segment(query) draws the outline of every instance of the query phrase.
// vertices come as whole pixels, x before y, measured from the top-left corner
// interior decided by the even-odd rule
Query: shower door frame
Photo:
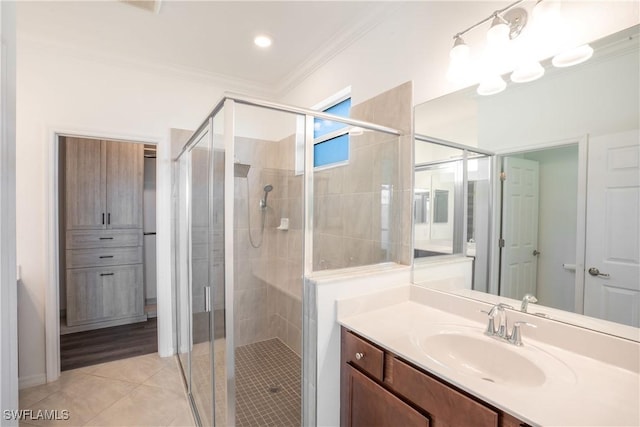
[[[308,280],[313,271],[313,233],[314,139],[313,135],[314,119],[318,118],[341,123],[354,127],[402,137],[403,133],[396,129],[359,120],[351,119],[309,109],[287,105],[238,94],[227,92],[183,147],[176,160],[197,143],[198,137],[209,124],[213,133],[213,121],[218,113],[224,112],[224,126],[223,133],[225,160],[224,183],[224,227],[225,331],[226,381],[226,403],[227,425],[235,425],[235,357],[234,328],[234,214],[235,194],[234,165],[236,120],[235,109],[236,104],[250,106],[293,114],[304,117],[304,154],[303,199],[304,210],[303,219],[303,276],[301,281],[303,298],[302,333],[302,361],[307,357],[317,357],[308,353],[309,349],[307,332],[309,327],[308,314],[310,301],[316,301],[309,295]],[[317,372],[306,363],[302,363],[302,425],[316,425],[316,397],[305,385],[305,379],[317,377]],[[212,377],[214,414],[215,421],[215,378]],[[211,362],[211,374],[215,374],[213,356]],[[215,330],[214,320],[210,326]]]

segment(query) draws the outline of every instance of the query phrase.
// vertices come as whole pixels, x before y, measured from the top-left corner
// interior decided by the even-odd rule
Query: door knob
[[[542,253],[536,249],[533,250],[533,255],[536,256],[537,256]]]
[[[590,268],[589,267],[588,273],[593,276],[603,277],[606,278],[610,277],[610,274],[602,273],[600,273],[599,269],[594,267]]]

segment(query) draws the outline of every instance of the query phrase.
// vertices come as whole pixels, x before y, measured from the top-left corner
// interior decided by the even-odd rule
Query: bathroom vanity
[[[342,352],[341,393],[341,426],[403,425],[407,427],[427,426],[434,427],[471,425],[481,427],[506,427],[527,426],[527,424],[467,393],[439,379],[428,372],[405,361],[400,356],[381,348],[343,327],[341,335]]]
[[[636,341],[624,339],[540,318],[535,320],[535,327],[522,328],[522,346],[515,345],[502,338],[487,335],[489,305],[415,285],[409,285],[337,302],[337,314],[341,329],[341,426],[393,425],[414,426],[491,426],[500,427],[561,425],[566,426],[621,426],[640,425],[640,344]],[[533,321],[530,316],[511,309],[504,311],[509,331],[515,322]]]

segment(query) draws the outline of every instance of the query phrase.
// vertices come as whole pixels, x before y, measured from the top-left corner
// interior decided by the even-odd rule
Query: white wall
[[[600,135],[639,128],[640,119],[640,77],[640,62],[637,42],[615,55],[600,59],[595,58],[590,62],[546,76],[532,84],[513,87],[495,96],[478,98],[478,147],[496,151],[511,150],[587,135]]]
[[[310,106],[345,87],[351,85],[353,102],[357,104],[385,90],[409,80],[414,82],[414,101],[416,105],[462,88],[445,80],[453,35],[489,15],[495,10],[505,6],[508,2],[467,1],[463,2],[441,2],[425,1],[402,3],[371,31],[341,52],[283,97],[284,101],[303,106]],[[577,43],[589,42],[631,26],[640,22],[640,4],[635,1],[610,1],[563,1],[563,9],[569,26],[575,34]],[[479,28],[464,38],[472,46],[481,46],[486,33]],[[549,57],[548,48],[540,50],[543,57]],[[529,10],[533,3],[527,1]]]
[[[16,177],[15,161],[16,149],[16,83],[15,2],[0,2],[0,35],[1,45],[0,68],[0,234],[0,404],[0,410],[18,410],[18,391],[17,311],[16,258],[16,213],[14,208],[16,197],[15,187]],[[18,426],[17,420],[6,420],[2,412],[2,426]]]
[[[214,83],[154,70],[121,66],[70,56],[19,40],[18,44],[17,163],[17,251],[18,263],[22,265],[23,287],[19,297],[19,332],[20,374],[24,386],[44,381],[45,365],[45,290],[50,281],[49,265],[51,254],[48,226],[55,209],[49,202],[49,168],[52,163],[48,153],[53,140],[53,131],[71,131],[90,135],[158,142],[157,220],[158,272],[158,293],[159,329],[166,331],[171,329],[170,283],[172,260],[170,254],[170,165],[169,128],[195,129],[227,89],[234,90],[231,86],[220,87]],[[161,355],[172,353],[171,333],[163,335],[159,342]]]

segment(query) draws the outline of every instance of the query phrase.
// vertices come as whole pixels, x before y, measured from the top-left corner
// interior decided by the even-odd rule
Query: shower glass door
[[[213,425],[212,349],[212,308],[210,268],[211,255],[210,240],[212,236],[210,220],[210,192],[212,132],[210,124],[201,131],[189,153],[190,160],[189,229],[189,285],[191,300],[191,338],[192,342],[190,370],[191,382],[190,390],[200,423],[207,426]]]

